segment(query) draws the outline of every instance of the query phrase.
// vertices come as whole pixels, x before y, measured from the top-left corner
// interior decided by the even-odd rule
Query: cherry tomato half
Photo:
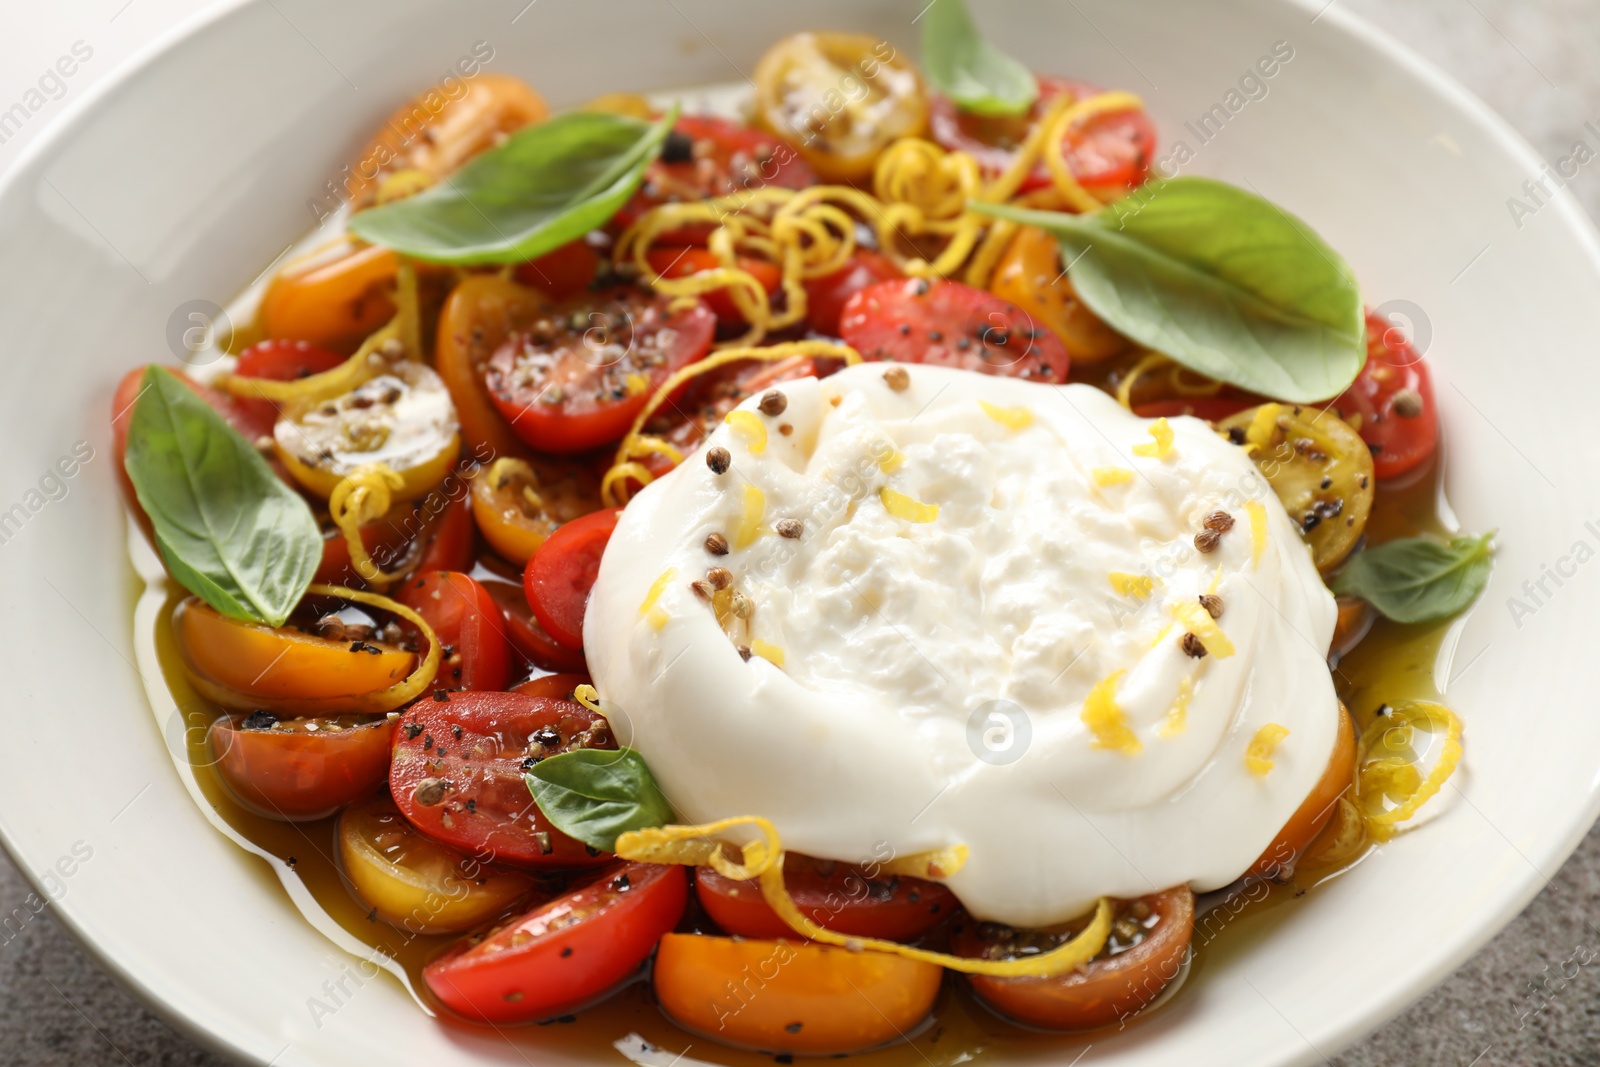
[[[846,303],[841,319],[841,338],[868,359],[930,364],[1052,383],[1065,383],[1070,362],[1066,349],[1051,331],[1015,305],[995,295],[957,282],[915,278],[878,283],[858,292]]]
[[[476,524],[494,551],[511,563],[523,565],[556,527],[600,508],[599,481],[592,464],[580,461],[534,457],[525,464],[499,461],[484,468],[473,479],[471,491],[472,511]]]
[[[651,268],[666,279],[677,279],[720,268],[723,263],[708,249],[664,246],[653,248],[646,257]],[[782,271],[777,265],[766,260],[740,256],[735,258],[738,267],[753,276],[770,296],[778,290],[782,279]],[[727,289],[720,289],[701,295],[721,325],[736,327],[744,325],[747,321],[739,311]]]
[[[250,346],[239,354],[234,374],[244,377],[252,377],[283,381],[295,380],[333,369],[344,361],[343,357],[305,341],[281,339],[269,339]]]
[[[463,572],[431,571],[406,581],[396,594],[396,599],[420,614],[439,637],[443,655],[434,684],[439,688],[484,691],[502,691],[510,681],[511,650],[498,605],[481,585]]]
[[[759,940],[670,933],[662,937],[654,966],[654,988],[661,1007],[679,1024],[727,1043],[768,1052],[826,1055],[859,1051],[905,1036],[927,1016],[940,989],[943,970],[937,965],[874,952],[851,952],[843,948],[786,940]]]
[[[506,339],[532,322],[552,303],[545,294],[496,275],[484,274],[469,276],[450,293],[440,313],[435,350],[436,369],[449,390],[459,419],[464,449],[486,464],[497,458],[526,456],[527,450],[490,401],[483,384],[487,361]]]
[[[766,187],[801,189],[817,183],[817,176],[797,151],[778,136],[719,117],[704,115],[680,116],[658,159],[649,166],[641,188],[613,219],[613,229],[625,229],[653,206],[673,202],[694,202]],[[663,238],[669,244],[702,244],[709,226],[697,226],[675,231]]]
[[[685,395],[677,399],[646,427],[648,433],[662,438],[686,454],[692,452],[723,420],[730,411],[745,399],[780,382],[819,376],[817,361],[810,357],[797,356],[778,361],[737,361],[715,369],[692,382]],[[675,466],[668,457],[659,453],[652,453],[641,460],[653,476],[660,477]]]
[[[401,716],[390,774],[390,792],[407,819],[427,836],[486,861],[516,866],[596,866],[607,858],[557,830],[535,805],[524,778],[525,766],[576,747],[616,748],[606,720],[574,702],[506,693],[438,692],[411,705]]]
[[[339,819],[337,832],[341,867],[359,899],[387,922],[414,934],[445,934],[469,930],[500,915],[534,891],[534,880],[524,873],[494,869],[435,842],[410,826],[387,794],[346,809]]]
[[[904,277],[902,273],[891,260],[877,252],[859,249],[844,267],[833,273],[806,280],[803,284],[807,294],[807,321],[814,331],[832,337],[839,337],[841,316],[846,303],[855,293],[876,283]]]
[[[1102,321],[1078,299],[1061,259],[1059,242],[1053,235],[1035,227],[1023,227],[1017,233],[996,265],[989,286],[998,297],[1010,301],[1051,330],[1062,342],[1074,361],[1092,361],[1104,359],[1125,350],[1129,342]]]
[[[1144,110],[1128,110],[1097,115],[1068,132],[1063,153],[1077,182],[1093,191],[1114,195],[1138,186],[1146,179],[1156,148],[1156,127]],[[950,99],[935,94],[930,102],[930,125],[933,139],[948,150],[967,152],[977,159],[986,176],[992,177],[1005,171],[1026,139],[1057,97],[1066,93],[1079,100],[1095,95],[1101,90],[1081,82],[1039,75],[1039,95],[1031,111],[1025,116],[982,116],[960,111]],[[1050,174],[1041,160],[1021,184],[1022,193],[1051,185]]]
[[[958,905],[951,891],[936,882],[907,877],[874,875],[869,869],[787,853],[784,862],[785,885],[801,911],[821,926],[841,933],[899,941],[912,941],[954,913]],[[696,870],[696,894],[708,914],[727,933],[752,938],[795,939],[798,935],[767,905],[757,882],[732,880],[705,866]]]
[[[1430,373],[1424,360],[1401,330],[1370,310],[1367,316],[1368,359],[1358,378],[1331,406],[1356,429],[1373,454],[1374,471],[1378,478],[1391,478],[1417,467],[1435,451],[1438,437],[1438,419]]]
[[[1076,1030],[1111,1025],[1150,1005],[1181,969],[1193,932],[1194,896],[1187,886],[1179,886],[1145,898],[1116,902],[1112,935],[1105,948],[1093,960],[1064,975],[1035,978],[1001,978],[974,975],[967,978],[976,993],[1002,1014],[1026,1024],[1052,1030]],[[960,956],[1002,959],[1053,948],[1083,925],[1081,921],[1051,932],[1019,931],[993,923],[981,923],[967,919],[952,929],[952,948]]]
[[[593,884],[539,906],[485,934],[462,941],[424,968],[424,979],[433,996],[459,1016],[490,1023],[516,1023],[546,1019],[587,1003],[632,974],[682,915],[688,892],[682,867],[628,862],[618,865]]]
[[[765,128],[790,139],[823,180],[841,182],[869,179],[880,152],[897,138],[922,136],[927,124],[928,101],[918,69],[884,40],[872,34],[804,31],[781,40],[760,57],[755,70],[756,121]]]
[[[524,588],[530,608],[547,634],[564,647],[582,652],[583,624],[588,598],[596,577],[604,550],[615,528],[621,509],[608,509],[595,512],[560,527],[540,547],[529,561],[524,574]]]
[[[590,676],[584,673],[552,673],[529,679],[513,687],[510,691],[531,696],[559,698],[565,700],[573,700],[576,686],[592,684]]]
[[[392,249],[347,242],[330,251],[317,252],[288,264],[272,279],[263,297],[258,320],[267,337],[296,340],[348,354],[394,316],[393,290],[399,263]]]
[[[209,738],[218,771],[234,796],[249,809],[268,818],[295,822],[325,818],[351,802],[371,795],[387,779],[394,728],[389,720],[347,716],[281,719],[269,712],[257,711],[245,717],[222,716],[210,727]]]
[[[465,570],[471,566],[474,547],[473,520],[466,489],[458,472],[447,476],[440,485],[419,500],[397,502],[385,515],[361,527],[361,538],[373,563],[382,571],[409,575],[431,570]],[[364,584],[351,563],[348,541],[342,531],[324,516],[322,557],[314,582],[359,587]]]
[[[499,606],[513,648],[535,668],[560,672],[580,672],[588,670],[582,649],[573,649],[554,640],[532,613],[522,584],[485,579],[482,583]]]
[[[515,433],[536,450],[571,454],[620,440],[655,388],[674,372],[704,356],[712,342],[716,319],[703,302],[673,312],[671,297],[626,287],[584,296],[546,310],[521,331],[510,336],[489,359],[484,380],[488,395]]]
[[[182,601],[173,613],[173,627],[187,674],[204,695],[226,706],[249,710],[267,708],[280,711],[325,712],[354,697],[378,692],[406,678],[416,661],[415,653],[375,640],[324,637],[289,626],[278,628],[225,617],[195,596]]]

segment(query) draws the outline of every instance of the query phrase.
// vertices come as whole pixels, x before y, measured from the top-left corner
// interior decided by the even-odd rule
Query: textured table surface
[[[1523,915],[1429,996],[1334,1061],[1346,1067],[1399,1064],[1459,1067],[1502,1065],[1590,1065],[1600,1063],[1600,976],[1566,961],[1600,959],[1600,831],[1594,831]],[[1512,122],[1545,158],[1554,161],[1567,154],[1586,122],[1600,118],[1600,1],[1586,0],[1332,0],[1370,19],[1446,70]],[[103,1064],[222,1067],[223,1062],[174,1032],[105,974],[51,919],[48,911],[0,941],[0,1062],[38,1067]],[[56,38],[118,41],[159,28],[160,13],[135,8],[118,24],[129,4],[108,0],[96,5],[61,3],[61,9],[92,7],[105,10],[69,13],[37,51],[52,56]],[[19,0],[6,0],[0,11],[0,58],[31,54],[13,32],[26,34],[42,16],[3,10]],[[9,862],[0,855],[0,915],[23,907],[29,888]],[[1584,169],[1571,185],[1591,215],[1600,219],[1600,177]],[[0,168],[14,157],[17,143],[0,152]],[[0,87],[28,80],[0,72]],[[1548,990],[1536,1000],[1534,986]]]

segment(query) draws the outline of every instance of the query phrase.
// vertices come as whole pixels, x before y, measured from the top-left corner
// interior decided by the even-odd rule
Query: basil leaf
[[[452,175],[414,196],[359,212],[350,218],[349,229],[361,238],[421,260],[453,264],[511,263],[535,258],[604,225],[632,197],[676,120],[676,108],[653,124],[624,115],[596,112],[572,112],[518,131],[501,144],[477,156]]]
[[[280,627],[300,600],[321,559],[323,537],[306,501],[278,478],[264,458],[213,409],[170,372],[152,365],[146,370],[130,421],[124,464],[142,507],[150,518],[158,550],[175,580],[226,616]]]
[[[963,0],[934,0],[923,15],[922,46],[924,73],[933,87],[956,103],[961,110],[984,116],[1021,115],[1029,111],[1038,96],[1038,79],[1026,66],[987,42],[980,35]]]
[[[1290,402],[1315,402],[1339,395],[1355,378],[1366,361],[1365,316],[1358,287],[1349,265],[1304,224],[1264,199],[1227,184],[1206,178],[1182,177],[1157,182],[1101,211],[1082,215],[1024,210],[996,204],[972,203],[974,210],[1046,229],[1060,240],[1063,259],[1078,297],[1113,328],[1190,369],[1250,391]]]
[[[556,828],[591,847],[613,852],[617,837],[626,831],[664,826],[672,821],[673,810],[659,788],[641,755],[630,747],[618,750],[576,749],[539,761],[524,775],[535,803]]]
[[[1363,598],[1385,617],[1401,623],[1430,622],[1450,617],[1468,608],[1486,586],[1492,559],[1491,532],[1480,537],[1457,536],[1446,542],[1428,537],[1412,537],[1394,540],[1364,550],[1352,557],[1332,583],[1334,592]]]

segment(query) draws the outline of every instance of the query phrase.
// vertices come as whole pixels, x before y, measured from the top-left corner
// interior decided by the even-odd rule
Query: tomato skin
[[[654,206],[665,203],[698,201],[765,187],[801,189],[817,183],[817,175],[792,145],[775,135],[721,117],[705,115],[683,115],[677,120],[669,149],[682,145],[683,152],[666,150],[648,168],[642,187],[614,218],[610,227],[621,232]],[[691,226],[662,236],[663,244],[702,244],[711,226]]]
[[[1358,432],[1372,450],[1375,475],[1381,479],[1393,478],[1420,465],[1435,451],[1438,437],[1437,411],[1430,372],[1421,355],[1399,329],[1371,310],[1367,314],[1368,359],[1354,383],[1331,404],[1348,422],[1359,418]]]
[[[532,665],[544,670],[574,673],[587,671],[587,665],[581,649],[573,649],[557,642],[548,634],[530,608],[522,585],[503,581],[484,580],[483,584],[500,608],[507,635],[514,650]]]
[[[784,864],[785,886],[802,912],[820,925],[839,933],[899,941],[912,941],[955,913],[959,906],[952,892],[936,882],[897,876],[878,877],[868,870],[787,853]],[[708,867],[696,869],[695,883],[698,899],[712,919],[727,933],[745,937],[771,939],[796,938],[797,934],[768,906],[756,881],[735,881]]]
[[[1146,179],[1156,148],[1156,130],[1147,113],[1140,109],[1100,115],[1079,126],[1070,136],[1064,154],[1076,180],[1092,192],[1115,195],[1138,186]],[[1006,170],[1032,129],[1059,95],[1069,93],[1078,100],[1101,92],[1087,83],[1039,74],[1039,96],[1028,115],[987,117],[961,112],[950,99],[935,93],[930,102],[931,137],[945,149],[974,155],[988,178]],[[1051,186],[1051,176],[1041,160],[1021,183],[1020,193]]]
[[[594,282],[601,262],[600,256],[586,238],[580,238],[532,260],[518,265],[512,273],[517,282],[542,292],[557,300],[563,300],[579,294]]]
[[[835,337],[840,335],[840,320],[846,303],[857,292],[875,283],[904,277],[902,273],[891,260],[877,252],[858,249],[844,267],[834,273],[806,280],[803,284],[808,296],[807,319],[812,329],[819,333]]]
[[[542,452],[568,454],[619,441],[656,388],[670,375],[708,352],[715,332],[715,317],[702,301],[674,312],[672,297],[626,287],[593,293],[543,310],[527,328],[507,338],[488,360],[484,380],[488,396],[513,431],[528,445]]]
[[[232,793],[245,807],[265,817],[285,821],[305,821],[325,818],[348,804],[373,794],[387,779],[394,726],[383,718],[333,729],[329,719],[284,719],[274,727],[261,726],[261,712],[244,718],[222,716],[210,727],[209,738],[217,769]],[[320,728],[307,730],[308,723]]]
[[[668,933],[661,940],[654,967],[654,989],[662,1009],[680,1025],[728,1044],[769,1052],[827,1055],[861,1051],[902,1037],[926,1018],[941,987],[943,970],[938,965],[872,952],[850,952],[844,948],[787,940],[760,940]]]
[[[576,686],[592,684],[592,680],[587,673],[552,673],[529,679],[512,687],[510,691],[531,696],[556,698],[566,700],[573,700]]]
[[[1304,852],[1330,820],[1339,799],[1350,788],[1353,781],[1357,751],[1354,728],[1348,710],[1341,704],[1335,746],[1324,773],[1279,833],[1246,874],[1270,878],[1280,877],[1290,871],[1296,858]]]
[[[466,574],[449,571],[429,571],[405,582],[395,599],[418,612],[426,620],[447,652],[440,665],[435,684],[445,688],[484,691],[501,691],[509,684],[511,651],[497,605],[485,588]]]
[[[955,282],[914,278],[879,283],[860,290],[846,302],[841,318],[841,337],[866,359],[928,364],[1051,383],[1065,383],[1071,360],[1060,339],[1017,306],[990,293]]]
[[[234,373],[240,376],[289,381],[330,370],[344,362],[344,357],[304,341],[281,339],[269,339],[250,346],[239,354]]]
[[[1180,886],[1133,902],[1117,901],[1119,917],[1132,905],[1143,903],[1157,920],[1144,938],[1115,955],[1101,956],[1063,975],[1038,978],[1001,978],[969,974],[968,981],[978,996],[1003,1015],[1029,1025],[1052,1030],[1080,1030],[1115,1024],[1154,1002],[1168,982],[1179,973],[1193,935],[1194,896],[1187,886]],[[958,956],[988,956],[984,924],[967,919],[952,930],[952,947]]]
[[[427,988],[450,1010],[466,1018],[493,1024],[528,1022],[550,1018],[590,1001],[630,976],[681,917],[687,898],[686,875],[681,867],[638,863],[619,864],[593,884],[537,907],[483,937],[460,942],[423,968]]]
[[[529,561],[524,574],[524,588],[530,608],[548,635],[558,643],[580,653],[583,647],[583,623],[588,597],[597,575],[602,555],[620,517],[621,509],[607,509],[595,512],[560,527],[544,542]]]
[[[484,861],[522,867],[594,867],[609,859],[557,830],[534,804],[524,778],[524,760],[547,757],[575,747],[616,748],[606,720],[574,702],[509,693],[440,691],[411,705],[400,718],[390,775],[390,792],[407,820],[430,837]],[[549,745],[528,740],[536,734],[551,741]]]
[[[1013,303],[1052,331],[1062,342],[1074,361],[1095,361],[1105,359],[1125,350],[1129,343],[1080,301],[1063,265],[1059,242],[1054,236],[1037,227],[1021,227],[995,266],[989,285],[995,295]]]
[[[708,249],[659,246],[648,251],[646,259],[651,268],[664,278],[677,279],[721,268],[723,263]],[[718,289],[701,296],[721,325],[737,327],[745,324],[747,320],[738,309],[728,289]],[[782,269],[768,261],[739,255],[736,259],[737,266],[753,276],[770,296],[778,290],[782,279]]]

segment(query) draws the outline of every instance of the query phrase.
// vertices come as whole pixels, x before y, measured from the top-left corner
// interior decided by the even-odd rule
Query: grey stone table
[[[1336,1060],[1343,1067],[1401,1064],[1449,1067],[1600,1065],[1600,979],[1592,962],[1600,958],[1600,831],[1593,832],[1551,883],[1510,927],[1420,1003]],[[1552,162],[1570,153],[1588,121],[1600,121],[1600,0],[1332,0],[1364,15],[1455,76],[1512,122]],[[51,920],[48,910],[16,931],[0,930],[0,1062],[38,1067],[98,1064],[174,1067],[223,1067],[223,1062],[174,1032],[111,979]],[[0,916],[22,907],[29,891],[20,875],[0,856]],[[1600,218],[1600,176],[1585,168],[1571,185],[1592,216]],[[1535,986],[1553,991],[1534,998]]]

